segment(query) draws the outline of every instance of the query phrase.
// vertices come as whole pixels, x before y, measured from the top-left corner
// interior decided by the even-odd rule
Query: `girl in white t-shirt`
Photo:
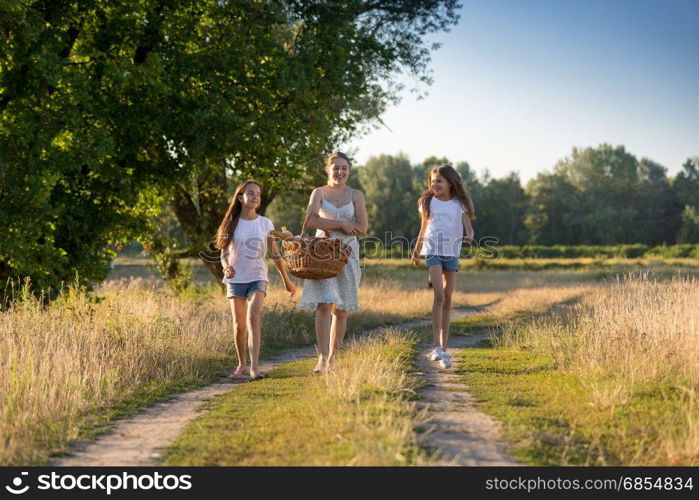
[[[420,266],[420,255],[425,256],[434,293],[432,315],[433,349],[429,355],[431,361],[438,361],[443,368],[451,368],[451,357],[447,352],[447,343],[449,334],[451,301],[457,273],[462,240],[469,244],[473,241],[474,233],[471,222],[475,217],[473,203],[457,171],[448,164],[433,168],[428,177],[428,188],[419,198],[418,209],[422,217],[422,223],[416,246],[412,256],[412,261],[415,266]],[[464,227],[467,235],[464,240]]]
[[[247,323],[250,364],[250,376],[253,381],[263,377],[258,368],[261,335],[260,316],[268,283],[267,249],[271,250],[273,260],[283,280],[285,288],[292,297],[296,292],[296,288],[289,278],[277,247],[269,231],[274,229],[271,220],[256,213],[261,201],[261,187],[254,180],[246,180],[237,187],[217,234],[216,247],[222,250],[221,261],[224,271],[223,282],[226,287],[234,322],[235,346],[238,358],[238,367],[227,374],[233,378],[243,377],[246,370],[246,357],[245,334]]]

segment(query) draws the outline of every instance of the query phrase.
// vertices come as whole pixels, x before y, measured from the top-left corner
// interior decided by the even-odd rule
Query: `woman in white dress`
[[[350,188],[346,184],[351,172],[351,162],[345,154],[336,152],[329,156],[326,165],[328,180],[326,185],[314,189],[311,195],[307,211],[309,217],[306,227],[317,229],[316,236],[340,237],[353,251],[338,277],[321,280],[304,280],[303,296],[299,306],[303,309],[316,309],[315,324],[318,352],[318,361],[314,373],[322,373],[333,363],[336,352],[342,345],[346,328],[348,312],[359,310],[358,297],[358,290],[361,274],[359,263],[359,244],[356,237],[366,234],[368,226],[367,214],[363,194],[358,190]]]

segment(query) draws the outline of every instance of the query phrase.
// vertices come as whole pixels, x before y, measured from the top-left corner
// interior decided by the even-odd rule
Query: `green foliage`
[[[574,149],[571,156],[558,162],[553,173],[540,174],[529,182],[526,190],[532,202],[524,224],[529,232],[529,241],[543,244],[591,244],[642,243],[650,245],[674,242],[680,224],[676,197],[666,176],[666,168],[646,159],[639,161],[622,146],[613,147],[604,143],[596,148]]]
[[[361,182],[364,192],[370,224],[369,229],[371,235],[377,237],[387,246],[391,247],[390,240],[394,238],[410,239],[419,231],[420,219],[417,210],[417,200],[419,193],[413,189],[414,172],[409,160],[405,155],[399,154],[398,156],[384,155],[377,157],[372,157],[359,169]]]
[[[694,207],[689,205],[685,205],[682,215],[682,226],[680,240],[683,241],[699,242],[699,211]]]
[[[683,207],[682,216],[682,224],[679,239],[680,242],[694,243],[699,243],[699,157],[688,159],[683,165],[683,169],[676,177],[673,183],[673,187],[677,195],[679,205]]]
[[[477,218],[473,223],[475,233],[479,239],[485,236],[497,237],[500,243],[519,244],[526,242],[527,235],[524,225],[524,220],[528,204],[528,198],[522,186],[518,174],[512,173],[501,179],[490,179],[483,183],[477,181],[472,184],[471,190]]]

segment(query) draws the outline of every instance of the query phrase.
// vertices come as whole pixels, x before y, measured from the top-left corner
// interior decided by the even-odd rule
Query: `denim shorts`
[[[458,257],[449,256],[428,255],[426,258],[426,263],[427,267],[434,265],[441,265],[444,272],[445,271],[458,271],[459,265],[459,261]]]
[[[226,283],[226,290],[227,288],[226,298],[240,297],[245,298],[249,298],[254,293],[260,291],[266,294],[268,283],[267,281],[258,280],[256,281],[245,283]]]

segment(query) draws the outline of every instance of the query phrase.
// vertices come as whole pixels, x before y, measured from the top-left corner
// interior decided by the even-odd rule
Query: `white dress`
[[[340,237],[352,250],[348,262],[337,277],[318,280],[304,279],[303,295],[298,307],[302,309],[315,309],[319,303],[329,303],[336,304],[337,309],[350,312],[359,310],[358,295],[358,288],[361,276],[361,272],[359,264],[359,244],[356,236],[350,236],[338,231],[328,231],[330,237]],[[343,221],[356,222],[352,192],[350,192],[350,202],[340,207],[334,205],[326,200],[321,190],[322,199],[318,214],[324,218]],[[315,236],[323,236],[324,232],[318,229]]]

